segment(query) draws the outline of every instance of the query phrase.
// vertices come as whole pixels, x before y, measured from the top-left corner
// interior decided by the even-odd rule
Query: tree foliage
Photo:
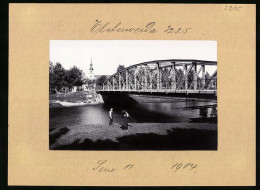
[[[83,83],[84,85],[84,74],[82,70],[81,70],[75,66],[74,66],[68,70],[64,69],[62,65],[58,62],[54,65],[50,60],[49,63],[49,85],[51,90],[56,92],[61,90],[62,88],[67,87],[70,89],[74,86],[81,86]]]
[[[125,66],[123,65],[118,65],[117,72],[119,72],[125,69]]]
[[[52,83],[54,84],[54,88],[59,91],[62,87],[67,86],[66,75],[66,71],[59,62],[57,63],[56,64],[53,69],[53,79],[54,79]]]
[[[206,80],[210,79],[211,77],[208,72],[206,72],[205,77]]]
[[[96,84],[99,86],[102,86],[103,84],[107,79],[108,78],[104,75],[103,75],[96,80]]]
[[[52,62],[50,60],[49,63],[49,84],[50,88],[54,88],[55,84],[54,83],[54,66]]]
[[[66,78],[67,86],[71,87],[74,86],[81,86],[83,83],[83,71],[78,68],[75,66],[73,66],[73,67],[69,69],[66,73]]]

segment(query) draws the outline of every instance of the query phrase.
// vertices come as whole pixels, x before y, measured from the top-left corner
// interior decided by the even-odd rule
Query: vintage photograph
[[[218,139],[217,82],[217,41],[151,40],[50,40],[49,70],[49,150],[56,150],[180,150],[217,150]]]

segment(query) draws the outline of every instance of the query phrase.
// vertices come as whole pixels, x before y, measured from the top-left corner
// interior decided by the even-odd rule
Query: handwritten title
[[[107,22],[103,22],[99,20],[95,20],[95,22],[93,26],[91,27],[90,32],[95,34],[104,33],[141,33],[154,34],[160,32],[166,33],[169,34],[185,34],[191,31],[192,29],[193,28],[185,27],[178,27],[171,25],[165,26],[164,28],[160,29],[157,27],[156,22],[149,22],[146,24],[142,26],[127,26],[125,25],[121,22],[115,23]]]

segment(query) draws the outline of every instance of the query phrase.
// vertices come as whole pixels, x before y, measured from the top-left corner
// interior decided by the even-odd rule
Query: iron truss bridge
[[[111,76],[103,83],[103,87],[97,91],[103,94],[115,93],[144,94],[166,94],[180,96],[194,95],[194,97],[198,97],[201,95],[205,97],[209,96],[217,98],[217,62],[213,61],[195,60],[188,60],[172,59],[170,60],[158,60],[140,63],[138,64],[132,65],[116,73]]]

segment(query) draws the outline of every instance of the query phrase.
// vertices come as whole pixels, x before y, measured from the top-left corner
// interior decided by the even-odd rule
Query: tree
[[[205,77],[206,80],[209,80],[211,77],[208,72],[206,72]]]
[[[53,85],[55,89],[59,91],[62,87],[66,86],[67,84],[65,78],[66,80],[66,71],[59,62],[53,67],[53,84],[55,85]]]
[[[210,78],[211,78],[210,74],[207,72],[206,71],[205,78],[205,82],[206,84],[210,82]]]
[[[104,75],[103,75],[96,80],[96,85],[100,86],[104,85],[103,84],[107,79],[108,78]]]
[[[188,73],[188,80],[190,84],[194,79],[194,70],[193,69],[189,71],[191,72]]]
[[[81,86],[84,82],[83,75],[84,77],[83,71],[78,68],[75,66],[73,66],[73,67],[69,69],[66,73],[66,82],[68,87],[71,88],[73,86]]]
[[[123,65],[119,65],[117,69],[117,72],[119,72],[125,69],[125,66]]]
[[[49,82],[50,92],[54,92],[54,91],[58,92],[59,91],[65,87],[68,87],[70,91],[72,87],[75,86],[79,87],[79,86],[83,85],[85,81],[84,82],[85,77],[84,72],[80,69],[78,67],[74,66],[68,70],[64,69],[62,65],[58,62],[54,65],[50,60],[49,62]]]
[[[182,69],[176,69],[177,82],[178,81],[179,83],[179,81],[184,79],[184,73]]]
[[[49,85],[50,91],[53,91],[55,87],[54,78],[54,66],[52,62],[50,60],[49,63]]]

